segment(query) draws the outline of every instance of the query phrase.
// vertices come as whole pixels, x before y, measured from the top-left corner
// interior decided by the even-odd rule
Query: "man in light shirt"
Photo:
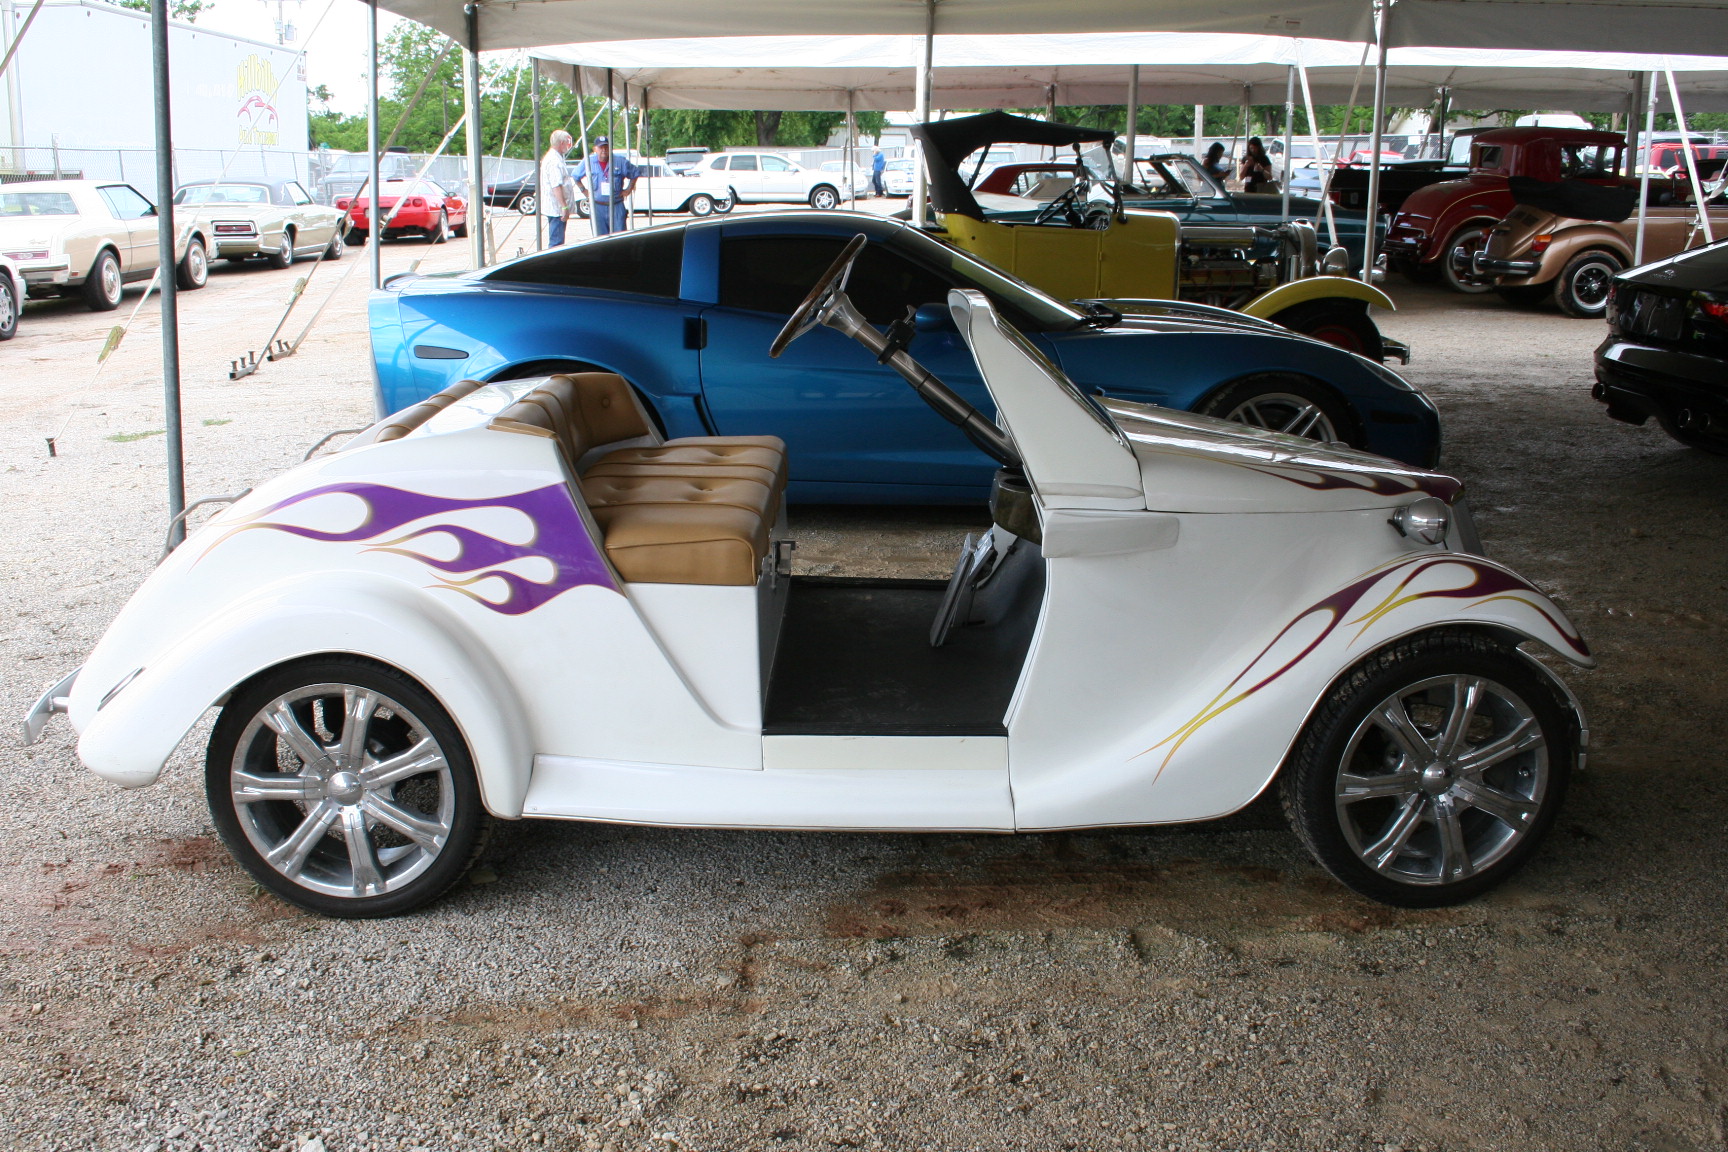
[[[541,160],[539,170],[540,205],[547,223],[547,242],[549,247],[559,246],[565,243],[567,221],[575,205],[575,186],[564,159],[574,146],[573,136],[565,130],[557,130],[552,133],[549,150]]]

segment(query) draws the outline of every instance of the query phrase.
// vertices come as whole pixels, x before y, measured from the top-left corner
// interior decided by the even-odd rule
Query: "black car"
[[[1606,405],[1609,417],[1640,425],[1654,416],[1666,432],[1682,443],[1728,456],[1728,239],[1619,274],[1613,281],[1607,311],[1611,333],[1595,352],[1596,384],[1591,395]]]
[[[524,215],[531,215],[537,210],[537,173],[532,171],[519,177],[487,184],[484,193],[484,201],[489,207],[514,208]]]

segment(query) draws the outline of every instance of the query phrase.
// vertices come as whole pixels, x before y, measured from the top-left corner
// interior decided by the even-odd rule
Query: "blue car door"
[[[848,230],[828,225],[819,228],[740,222],[725,224],[720,238],[716,303],[703,314],[707,329],[701,357],[701,385],[709,417],[719,434],[775,434],[787,441],[792,480],[805,483],[805,498],[844,499],[847,492],[833,485],[884,485],[934,487],[928,498],[973,496],[988,484],[994,465],[924,403],[894,371],[877,364],[861,346],[832,329],[820,327],[804,335],[775,360],[766,354],[772,339],[849,238]],[[908,306],[943,302],[955,281],[873,241],[853,268],[846,291],[868,320],[880,326],[904,315]],[[946,323],[915,336],[908,351],[959,394],[988,413],[993,410],[970,354],[956,331]],[[806,487],[812,482],[825,485],[819,494]]]

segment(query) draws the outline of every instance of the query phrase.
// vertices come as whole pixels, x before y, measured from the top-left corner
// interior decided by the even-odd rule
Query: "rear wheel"
[[[207,284],[209,276],[209,266],[206,248],[202,239],[194,237],[189,240],[185,254],[176,266],[176,284],[182,291],[194,291],[202,288]]]
[[[273,251],[266,254],[266,261],[269,266],[276,269],[285,269],[290,267],[294,260],[294,237],[292,229],[285,228],[277,248]]]
[[[1603,251],[1588,251],[1573,258],[1566,265],[1552,287],[1554,299],[1561,311],[1574,318],[1599,319],[1605,315],[1609,291],[1614,277],[1624,266],[1614,254]]]
[[[450,237],[450,231],[446,213],[441,209],[433,225],[426,230],[426,239],[433,244],[444,244]]]
[[[516,207],[519,213],[525,216],[533,216],[539,207],[536,195],[532,193],[526,193],[517,199]]]
[[[592,212],[589,200],[585,197],[580,197],[576,200],[575,207],[575,215],[582,219],[587,219],[591,218]]]
[[[1466,294],[1482,294],[1492,290],[1492,283],[1471,279],[1470,256],[1486,247],[1489,226],[1485,221],[1466,225],[1456,230],[1448,240],[1438,260],[1442,280],[1452,290]]]
[[[1279,782],[1283,805],[1294,830],[1323,867],[1342,883],[1373,900],[1406,907],[1434,907],[1466,901],[1501,883],[1522,865],[1551,826],[1562,803],[1577,750],[1568,708],[1547,678],[1509,647],[1476,633],[1441,629],[1398,642],[1371,656],[1330,689],[1301,735]]]
[[[359,657],[325,656],[296,661],[262,675],[235,692],[220,714],[207,751],[206,792],[214,822],[229,850],[259,883],[290,902],[323,915],[351,918],[390,916],[414,910],[441,895],[465,873],[481,850],[489,826],[469,753],[451,717],[428,692],[401,672]]]
[[[0,275],[0,341],[12,339],[16,335],[20,314],[20,299],[17,289],[9,275]]]
[[[1364,445],[1356,423],[1345,402],[1330,389],[1304,377],[1282,373],[1261,373],[1233,382],[1211,395],[1195,411],[1260,429],[1275,431],[1328,443],[1342,442],[1356,448]]]
[[[1305,302],[1286,309],[1271,318],[1276,323],[1376,361],[1383,359],[1384,345],[1377,327],[1368,313],[1366,302],[1343,297]]]
[[[687,209],[692,216],[705,217],[715,213],[716,207],[714,199],[706,193],[700,193],[692,196],[688,202]]]

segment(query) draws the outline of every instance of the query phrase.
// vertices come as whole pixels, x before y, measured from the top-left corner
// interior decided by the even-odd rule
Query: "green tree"
[[[170,17],[193,24],[201,13],[211,10],[214,6],[213,0],[171,0]],[[151,0],[108,0],[117,6],[128,9],[149,12],[153,7]]]

